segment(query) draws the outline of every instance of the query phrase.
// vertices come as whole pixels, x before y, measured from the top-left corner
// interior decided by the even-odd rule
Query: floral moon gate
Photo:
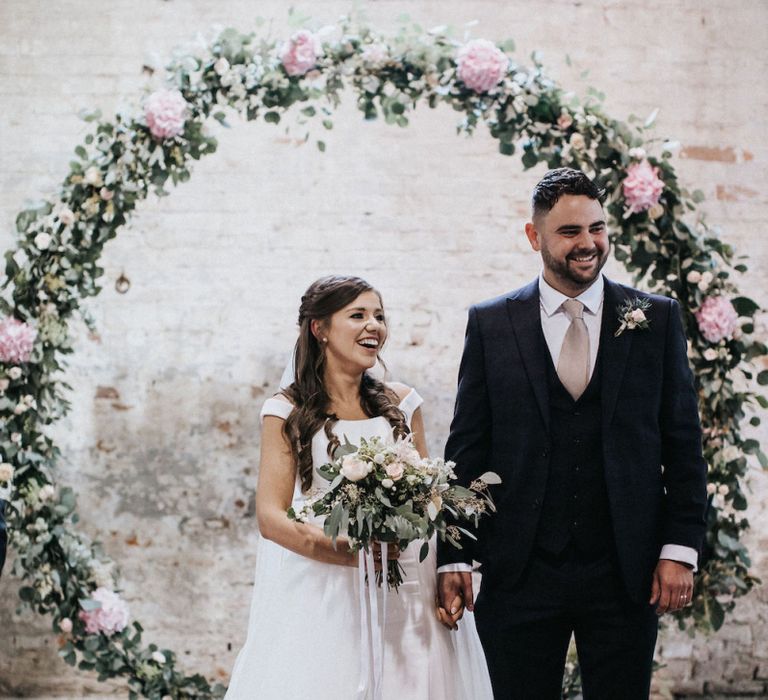
[[[17,218],[18,246],[6,253],[6,278],[0,325],[0,491],[9,501],[9,538],[16,553],[12,570],[23,582],[19,595],[24,604],[52,618],[53,631],[63,636],[60,654],[67,663],[98,672],[99,679],[126,676],[133,697],[218,697],[224,689],[177,670],[175,653],[141,643],[142,626],[131,619],[108,558],[76,529],[75,495],[54,483],[58,450],[44,429],[67,411],[66,386],[60,377],[70,345],[68,325],[85,298],[99,293],[99,254],[141,200],[189,178],[191,161],[216,151],[216,142],[203,128],[209,117],[224,122],[228,110],[275,125],[290,107],[307,123],[319,118],[327,129],[343,90],[352,90],[367,120],[383,116],[387,123],[407,127],[408,113],[420,103],[448,105],[461,114],[459,131],[469,133],[484,123],[506,157],[521,150],[523,167],[568,165],[588,171],[606,188],[615,254],[645,287],[679,299],[691,344],[689,355],[698,383],[712,501],[706,561],[698,578],[694,604],[679,613],[679,624],[718,628],[736,599],[754,586],[748,554],[739,539],[748,525],[742,514],[747,504],[741,485],[750,454],[767,466],[757,441],[742,437],[741,424],[750,405],[768,406],[765,397],[739,388],[754,378],[750,363],[768,350],[752,337],[757,303],[738,293],[732,275],[747,268],[735,262],[733,249],[716,237],[696,210],[703,197],[680,186],[673,167],[671,144],[645,141],[651,122],[626,124],[604,115],[597,90],[581,103],[545,77],[538,62],[526,69],[510,59],[511,41],[500,45],[481,39],[461,43],[436,30],[428,34],[411,25],[391,39],[344,19],[319,35],[303,29],[280,44],[226,29],[209,44],[177,55],[166,71],[166,87],[147,96],[137,113],[105,119],[98,113],[85,116],[95,128],[75,150],[77,157],[55,196],[40,205],[21,212]],[[757,382],[768,384],[768,372],[759,373]]]

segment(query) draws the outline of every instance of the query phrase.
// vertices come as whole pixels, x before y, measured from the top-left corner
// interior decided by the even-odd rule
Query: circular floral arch
[[[768,349],[752,337],[758,304],[738,292],[732,276],[747,269],[735,260],[734,250],[714,234],[697,210],[703,194],[681,187],[671,161],[673,145],[647,137],[652,122],[624,124],[601,111],[601,94],[591,89],[585,102],[576,101],[544,75],[538,62],[526,69],[511,60],[512,42],[497,45],[485,40],[459,42],[439,30],[425,34],[413,26],[388,39],[347,19],[318,33],[302,30],[280,43],[226,29],[207,45],[177,55],[167,68],[167,88],[148,95],[137,112],[105,119],[97,112],[83,117],[95,127],[75,149],[76,157],[56,196],[17,215],[18,246],[7,252],[0,341],[0,491],[10,502],[8,517],[14,572],[22,581],[20,600],[41,614],[51,614],[53,631],[61,635],[60,655],[69,664],[96,671],[100,679],[126,676],[133,697],[220,697],[224,688],[177,670],[175,653],[142,643],[140,622],[131,622],[107,555],[74,528],[77,518],[74,491],[56,486],[57,448],[44,429],[68,411],[64,356],[71,351],[68,325],[87,297],[98,295],[102,249],[151,191],[164,196],[166,184],[189,180],[191,161],[216,151],[216,141],[204,128],[209,117],[224,122],[231,111],[276,125],[289,108],[300,111],[301,121],[321,120],[326,129],[343,90],[351,90],[367,120],[382,117],[390,124],[407,127],[409,112],[422,102],[433,108],[444,103],[460,113],[459,132],[471,133],[482,123],[498,141],[501,155],[519,154],[526,170],[543,162],[549,167],[570,166],[584,170],[605,186],[615,254],[641,286],[679,300],[690,341],[688,355],[698,383],[711,504],[704,565],[697,579],[694,604],[677,614],[680,628],[719,628],[735,600],[753,587],[749,556],[739,537],[749,525],[742,514],[748,505],[741,486],[752,454],[766,467],[767,462],[756,441],[742,436],[742,423],[749,405],[768,407],[765,397],[744,389],[754,379],[751,363]],[[768,383],[768,370],[756,376],[761,385]]]

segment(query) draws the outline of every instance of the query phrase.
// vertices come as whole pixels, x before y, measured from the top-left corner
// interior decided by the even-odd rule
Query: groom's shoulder
[[[484,300],[470,307],[480,314],[491,313],[501,310],[506,310],[509,300],[517,300],[528,296],[537,290],[537,280],[536,280],[521,287],[489,299]]]

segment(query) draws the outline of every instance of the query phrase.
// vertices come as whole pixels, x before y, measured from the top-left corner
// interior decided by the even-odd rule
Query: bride
[[[329,486],[314,470],[331,459],[332,450],[346,437],[354,443],[377,435],[389,440],[410,433],[421,456],[427,455],[419,394],[403,384],[384,384],[367,373],[376,363],[388,333],[380,295],[364,279],[331,275],[314,282],[302,298],[299,313],[299,335],[294,352],[294,381],[278,395],[265,401],[262,411],[261,459],[256,501],[260,538],[247,639],[237,658],[226,700],[361,700],[373,697],[373,646],[361,635],[361,616],[372,614],[362,607],[357,573],[358,558],[340,537],[335,548],[323,532],[321,521],[309,524],[291,521],[285,513],[292,504],[297,510],[309,493]],[[454,632],[456,618],[435,607],[436,579],[433,546],[425,562],[418,563],[419,541],[395,554],[406,573],[398,592],[378,590],[379,602],[385,594],[387,609],[383,630],[382,696],[387,700],[479,700],[492,697],[485,661],[470,612],[465,614],[460,629]]]

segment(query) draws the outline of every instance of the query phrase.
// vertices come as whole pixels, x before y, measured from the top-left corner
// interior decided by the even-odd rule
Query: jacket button
[[[542,458],[546,458],[548,455],[548,449],[547,451],[546,449],[541,452],[541,456]]]
[[[540,504],[540,503],[539,499],[535,499],[532,506],[533,508],[533,510],[537,510]]]

